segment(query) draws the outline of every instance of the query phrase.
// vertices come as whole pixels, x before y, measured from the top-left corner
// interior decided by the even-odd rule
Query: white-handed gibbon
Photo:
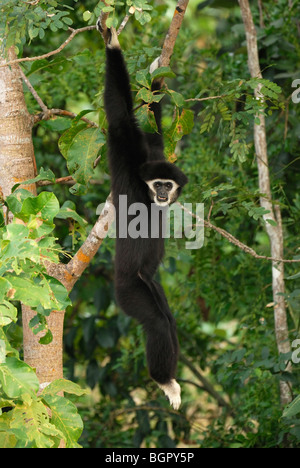
[[[188,180],[183,172],[165,159],[161,122],[161,108],[159,103],[150,103],[150,110],[154,113],[158,131],[154,134],[144,133],[138,126],[134,113],[129,77],[116,32],[114,28],[103,31],[100,18],[97,23],[97,28],[102,35],[106,44],[106,71],[104,101],[108,124],[108,144],[112,194],[117,216],[117,231],[115,269],[115,290],[117,302],[123,311],[143,325],[146,336],[146,350],[147,362],[150,375],[168,397],[171,405],[177,410],[181,404],[180,387],[175,378],[179,349],[175,320],[170,310],[162,286],[153,279],[164,256],[164,239],[162,234],[151,239],[151,209],[148,210],[149,238],[135,238],[119,236],[119,195],[127,195],[128,205],[142,203],[149,207],[154,203],[165,217],[168,204],[175,202]],[[160,90],[160,82],[153,82],[152,91]],[[128,215],[128,224],[132,218]]]

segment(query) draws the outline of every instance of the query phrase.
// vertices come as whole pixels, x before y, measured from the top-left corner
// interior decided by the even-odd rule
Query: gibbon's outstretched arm
[[[128,74],[121,49],[118,45],[117,39],[114,38],[115,30],[112,31],[114,42],[113,41],[114,46],[107,45],[106,50],[106,71],[105,94],[104,96],[106,112],[109,125],[116,127],[125,120],[127,120],[133,117],[133,102],[132,100],[130,83]]]
[[[131,93],[130,80],[115,28],[107,29],[105,38],[106,42],[106,70],[104,100],[109,132],[110,164],[112,173],[119,172],[121,169],[128,174],[132,172],[141,164],[147,160],[146,144],[143,133],[138,126],[133,111],[133,102]],[[97,25],[98,30],[102,34],[101,22],[98,20]],[[131,151],[133,147],[136,151]]]

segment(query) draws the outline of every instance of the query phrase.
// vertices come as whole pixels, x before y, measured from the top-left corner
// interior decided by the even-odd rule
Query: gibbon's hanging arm
[[[163,229],[168,205],[176,201],[187,181],[187,177],[177,166],[166,161],[164,154],[164,147],[161,129],[161,103],[151,103],[150,107],[157,123],[158,133],[148,134],[140,129],[134,115],[132,96],[128,72],[115,29],[105,27],[102,15],[97,22],[97,27],[106,44],[106,71],[104,101],[108,125],[108,151],[113,201],[116,211],[116,222],[115,291],[118,304],[125,313],[142,324],[146,337],[146,356],[150,375],[166,395],[174,409],[178,409],[181,403],[181,389],[175,378],[179,351],[175,319],[170,309],[162,287],[154,278],[164,255],[164,244]],[[121,222],[119,214],[122,209],[120,205],[120,196],[126,196],[128,207],[141,202],[147,209],[148,236],[130,236],[129,227],[133,217],[128,214],[128,219]],[[154,81],[152,90],[160,89],[159,83]],[[153,216],[153,210],[158,210],[158,216]],[[155,237],[149,234],[155,231]]]

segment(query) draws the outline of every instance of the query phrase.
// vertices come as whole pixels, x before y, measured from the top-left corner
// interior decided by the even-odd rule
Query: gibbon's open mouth
[[[158,196],[158,198],[157,196],[158,200],[164,202],[168,200],[168,199],[169,198],[165,197]]]

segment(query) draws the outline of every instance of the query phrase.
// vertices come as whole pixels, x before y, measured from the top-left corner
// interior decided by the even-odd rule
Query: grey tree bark
[[[260,124],[254,123],[254,139],[258,171],[260,198],[260,205],[269,212],[264,215],[265,227],[270,241],[271,253],[272,258],[284,259],[284,242],[280,206],[273,200],[271,189],[267,145],[265,118],[263,114],[259,114]],[[274,309],[275,332],[278,352],[284,354],[291,351],[288,329],[285,300],[283,295],[285,291],[284,272],[284,263],[272,261],[272,282]],[[248,54],[248,64],[251,77],[256,78],[262,78],[262,73],[260,68],[256,30],[248,0],[239,0],[240,7],[245,29]],[[280,381],[280,394],[282,406],[287,404],[292,400],[291,390],[287,382]],[[263,99],[261,92],[262,85],[260,83],[255,90],[255,95],[257,99]],[[271,223],[267,221],[271,219]]]

